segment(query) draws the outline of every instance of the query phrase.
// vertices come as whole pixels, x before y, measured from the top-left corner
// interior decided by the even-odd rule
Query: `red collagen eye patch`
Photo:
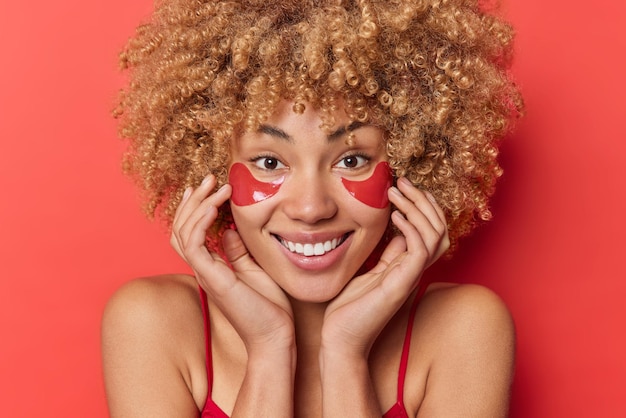
[[[241,163],[236,163],[231,166],[229,177],[229,183],[232,187],[231,201],[238,206],[246,206],[260,202],[271,197],[277,193],[284,180],[284,176],[272,182],[263,182],[256,179],[245,165]]]
[[[392,185],[393,175],[389,164],[385,162],[381,162],[376,166],[373,174],[368,179],[361,181],[352,181],[342,177],[342,183],[349,193],[355,198],[368,206],[381,209],[387,207],[389,203],[387,191]]]

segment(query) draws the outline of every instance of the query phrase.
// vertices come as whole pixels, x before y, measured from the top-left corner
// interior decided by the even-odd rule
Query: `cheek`
[[[284,179],[283,177],[273,182],[262,182],[254,178],[249,169],[244,164],[236,163],[231,168],[229,174],[229,183],[232,187],[232,191],[231,202],[238,206],[246,206],[263,201],[271,197],[277,193]]]
[[[342,177],[342,183],[349,193],[358,200],[371,207],[381,209],[387,207],[389,203],[387,191],[392,185],[392,170],[387,162],[382,162],[376,165],[373,175],[364,181],[352,181]]]

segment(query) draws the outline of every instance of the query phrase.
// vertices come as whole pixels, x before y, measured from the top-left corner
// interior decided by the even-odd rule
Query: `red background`
[[[159,224],[143,219],[134,188],[120,173],[119,160],[124,144],[116,138],[115,124],[109,115],[114,96],[122,81],[116,67],[116,54],[139,20],[150,12],[151,1],[93,0],[62,0],[55,2],[4,2],[0,16],[0,246],[2,275],[0,293],[0,417],[105,417],[106,413],[99,356],[99,320],[105,301],[122,282],[140,275],[186,270],[167,244],[168,239]],[[611,0],[587,2],[520,0],[506,4],[504,12],[518,29],[514,73],[525,94],[529,113],[501,149],[505,173],[494,201],[495,220],[464,241],[456,258],[435,268],[447,280],[483,283],[498,292],[511,307],[518,329],[517,371],[513,393],[511,417],[626,417],[626,335],[626,270],[624,266],[626,145],[624,69],[626,65],[625,5]]]

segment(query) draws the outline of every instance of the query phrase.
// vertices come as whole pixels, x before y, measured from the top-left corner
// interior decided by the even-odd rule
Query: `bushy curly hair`
[[[405,176],[415,185],[432,193],[446,213],[452,247],[480,221],[492,217],[487,204],[501,171],[496,159],[498,143],[523,108],[521,96],[507,71],[511,59],[513,29],[499,17],[486,9],[480,0],[252,0],[230,1],[202,0],[157,0],[152,18],[139,28],[120,55],[121,67],[129,70],[130,82],[122,92],[114,115],[120,118],[120,135],[130,141],[124,160],[124,170],[136,179],[145,193],[146,211],[151,217],[158,213],[170,225],[185,188],[196,185],[210,172],[218,178],[218,187],[226,182],[230,138],[243,131],[256,130],[283,98],[295,101],[294,110],[301,113],[306,103],[320,110],[325,126],[333,124],[333,113],[342,105],[352,120],[375,124],[385,131],[387,156],[396,176]],[[208,239],[209,246],[216,245],[222,232],[233,223],[227,204]]]

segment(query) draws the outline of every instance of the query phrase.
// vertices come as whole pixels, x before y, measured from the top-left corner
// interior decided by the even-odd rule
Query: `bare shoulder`
[[[416,337],[420,342],[429,341],[420,358],[428,363],[426,389],[416,416],[477,417],[503,417],[507,415],[510,389],[514,366],[515,340],[515,328],[511,314],[502,299],[488,288],[477,285],[459,285],[436,283],[431,285],[420,303],[415,323]]]
[[[514,325],[509,310],[501,298],[493,291],[483,286],[471,284],[462,285],[447,283],[433,283],[429,288],[420,303],[419,311],[421,317],[427,317],[429,323],[439,326],[445,325],[445,329],[449,331],[449,338],[464,338],[464,334],[478,335],[489,338],[491,332],[496,331],[497,335],[502,336],[502,332],[513,332]]]
[[[110,315],[118,317],[122,315],[126,318],[149,320],[153,315],[165,315],[164,308],[170,308],[174,306],[188,307],[198,300],[198,289],[193,277],[185,275],[163,275],[134,279],[124,284],[113,294],[106,306],[104,316],[105,322]]]
[[[182,336],[185,330],[185,323],[189,323],[193,327],[195,318],[201,319],[201,315],[197,286],[193,277],[182,275],[165,275],[135,279],[125,284],[116,291],[108,302],[104,312],[102,321],[103,337],[118,333],[130,333],[152,342],[166,336],[171,337],[173,332]],[[164,341],[172,339],[166,337]]]
[[[203,393],[196,389],[201,386],[203,366],[203,332],[201,308],[197,287],[193,278],[185,275],[169,275],[137,279],[124,284],[110,299],[104,311],[102,322],[102,350],[105,385],[111,416],[167,416],[167,412],[182,411],[173,415],[181,416],[198,414],[194,392]],[[165,389],[172,397],[157,396]]]

